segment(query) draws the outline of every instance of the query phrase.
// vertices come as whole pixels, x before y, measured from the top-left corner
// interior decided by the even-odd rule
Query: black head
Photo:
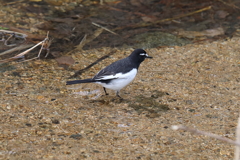
[[[149,57],[145,50],[141,49],[135,49],[131,54],[129,57],[133,60],[139,63],[140,63],[146,59],[144,58],[154,58],[150,56]]]

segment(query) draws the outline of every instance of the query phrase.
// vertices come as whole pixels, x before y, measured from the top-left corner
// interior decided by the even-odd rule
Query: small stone
[[[194,103],[192,100],[186,100],[186,104],[190,105]]]
[[[56,119],[53,119],[52,122],[54,124],[60,124],[60,121]]]
[[[29,123],[24,124],[29,127],[31,127],[33,125]]]
[[[83,138],[82,135],[78,134],[74,134],[69,137],[77,140],[79,140]]]

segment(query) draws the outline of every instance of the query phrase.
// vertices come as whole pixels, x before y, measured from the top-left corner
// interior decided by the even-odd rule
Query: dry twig
[[[238,124],[236,130],[236,142],[239,143],[240,143],[240,115],[238,119]],[[236,144],[235,149],[234,160],[239,160],[240,158],[240,146],[237,146]]]
[[[106,55],[105,55],[98,59],[97,60],[86,67],[82,69],[75,72],[75,74],[68,78],[73,78],[79,75],[80,75],[87,70],[101,61],[107,58],[117,52],[116,51],[115,49],[113,50],[109,53]]]
[[[119,35],[118,34],[105,27],[102,26],[94,22],[92,22],[92,24],[105,30],[115,35]]]
[[[26,60],[23,62],[31,60],[38,58],[39,58],[43,48],[47,46],[49,47],[49,43],[48,45],[49,41],[48,34],[47,32],[47,37],[42,41],[30,48],[23,52],[22,52],[19,54],[13,57],[6,59],[0,61],[0,63],[4,63],[9,62],[22,57],[29,52],[38,46],[41,45],[41,48],[37,57],[27,60]]]
[[[1,53],[0,52],[0,56],[2,56],[6,54],[12,53],[13,52],[22,50],[33,46],[33,44],[25,44],[21,45],[17,47],[10,49]]]
[[[12,38],[16,38],[26,40],[27,35],[23,33],[11,31],[5,30],[0,30],[0,33],[2,37],[1,41],[3,41],[5,46],[12,47],[12,46],[16,46],[16,44],[8,44],[8,43]]]
[[[233,8],[240,9],[239,7],[233,4],[228,2],[224,2],[223,0],[217,0],[228,6]]]
[[[151,25],[165,22],[170,21],[181,18],[185,17],[198,13],[211,9],[211,6],[210,6],[203,8],[199,10],[195,11],[182,15],[171,18],[169,18],[161,20],[156,21],[153,23],[139,23],[132,25],[125,26],[121,27],[118,27],[113,30],[116,30],[114,31],[119,30],[130,27],[135,28],[142,27],[146,27],[151,26]]]
[[[182,125],[175,125],[171,127],[173,128],[171,129],[176,130],[183,130],[193,133],[201,135],[203,135],[213,138],[229,143],[237,146],[240,146],[240,142],[234,141],[230,139],[224,137],[211,133],[199,130],[192,128],[187,127]]]
[[[92,35],[88,36],[85,34],[83,38],[80,43],[76,46],[74,47],[77,47],[73,50],[72,50],[65,55],[68,55],[77,50],[81,51],[85,44],[86,44],[90,42],[96,38],[103,32],[103,28],[100,28],[96,30],[95,31]]]
[[[95,39],[97,37],[102,33],[103,29],[102,28],[95,30],[95,32],[91,35],[87,37],[89,38],[85,37],[87,35],[83,36],[86,38],[82,38],[85,40],[83,42],[83,39],[77,47],[76,45],[77,50],[82,50],[83,46],[88,43]]]
[[[21,1],[9,2],[2,5],[11,5],[16,3],[20,3],[24,1],[25,0],[19,0]]]
[[[0,32],[11,34],[13,34],[18,35],[25,39],[27,37],[28,37],[26,34],[18,32],[5,30],[0,30]]]

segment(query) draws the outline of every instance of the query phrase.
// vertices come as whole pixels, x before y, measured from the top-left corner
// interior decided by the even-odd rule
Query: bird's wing
[[[116,73],[108,71],[102,70],[93,78],[96,80],[108,80],[120,78],[121,74],[121,73],[116,74]]]
[[[123,79],[127,78],[126,77],[126,75],[122,72],[122,68],[126,69],[125,70],[125,72],[129,72],[133,67],[128,58],[127,56],[127,58],[117,61],[108,66],[97,73],[93,79],[96,80],[103,80],[120,79],[118,78]]]
[[[105,73],[101,72],[94,77],[94,80],[98,80],[96,81],[100,80],[105,81],[115,79],[128,79],[132,77],[134,78],[135,77],[137,73],[137,70],[138,69],[134,68],[133,69],[126,73],[122,73],[122,72],[116,74],[116,73],[111,72],[107,72]]]

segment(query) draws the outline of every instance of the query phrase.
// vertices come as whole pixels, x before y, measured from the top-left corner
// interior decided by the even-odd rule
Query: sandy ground
[[[124,100],[119,102],[115,97],[115,92],[109,91],[111,96],[101,96],[103,92],[102,88],[95,84],[90,84],[66,86],[65,83],[74,72],[88,65],[112,50],[111,48],[104,48],[85,51],[72,55],[76,62],[69,70],[65,70],[57,65],[56,60],[39,60],[22,63],[10,63],[1,66],[0,81],[1,94],[0,115],[0,159],[52,159],[56,160],[69,159],[150,159],[154,160],[165,159],[217,159],[225,160],[232,159],[234,154],[234,146],[202,135],[196,135],[183,131],[173,131],[170,126],[180,124],[221,135],[231,139],[235,139],[235,131],[239,114],[240,100],[240,53],[240,38],[236,37],[229,40],[220,40],[216,42],[190,45],[179,47],[171,47],[156,49],[147,49],[148,54],[154,57],[154,59],[147,59],[141,65],[137,76],[133,83],[124,89],[120,93]],[[98,64],[83,74],[80,78],[90,78],[102,68],[112,62],[129,55],[133,49],[117,49],[116,54]]]

